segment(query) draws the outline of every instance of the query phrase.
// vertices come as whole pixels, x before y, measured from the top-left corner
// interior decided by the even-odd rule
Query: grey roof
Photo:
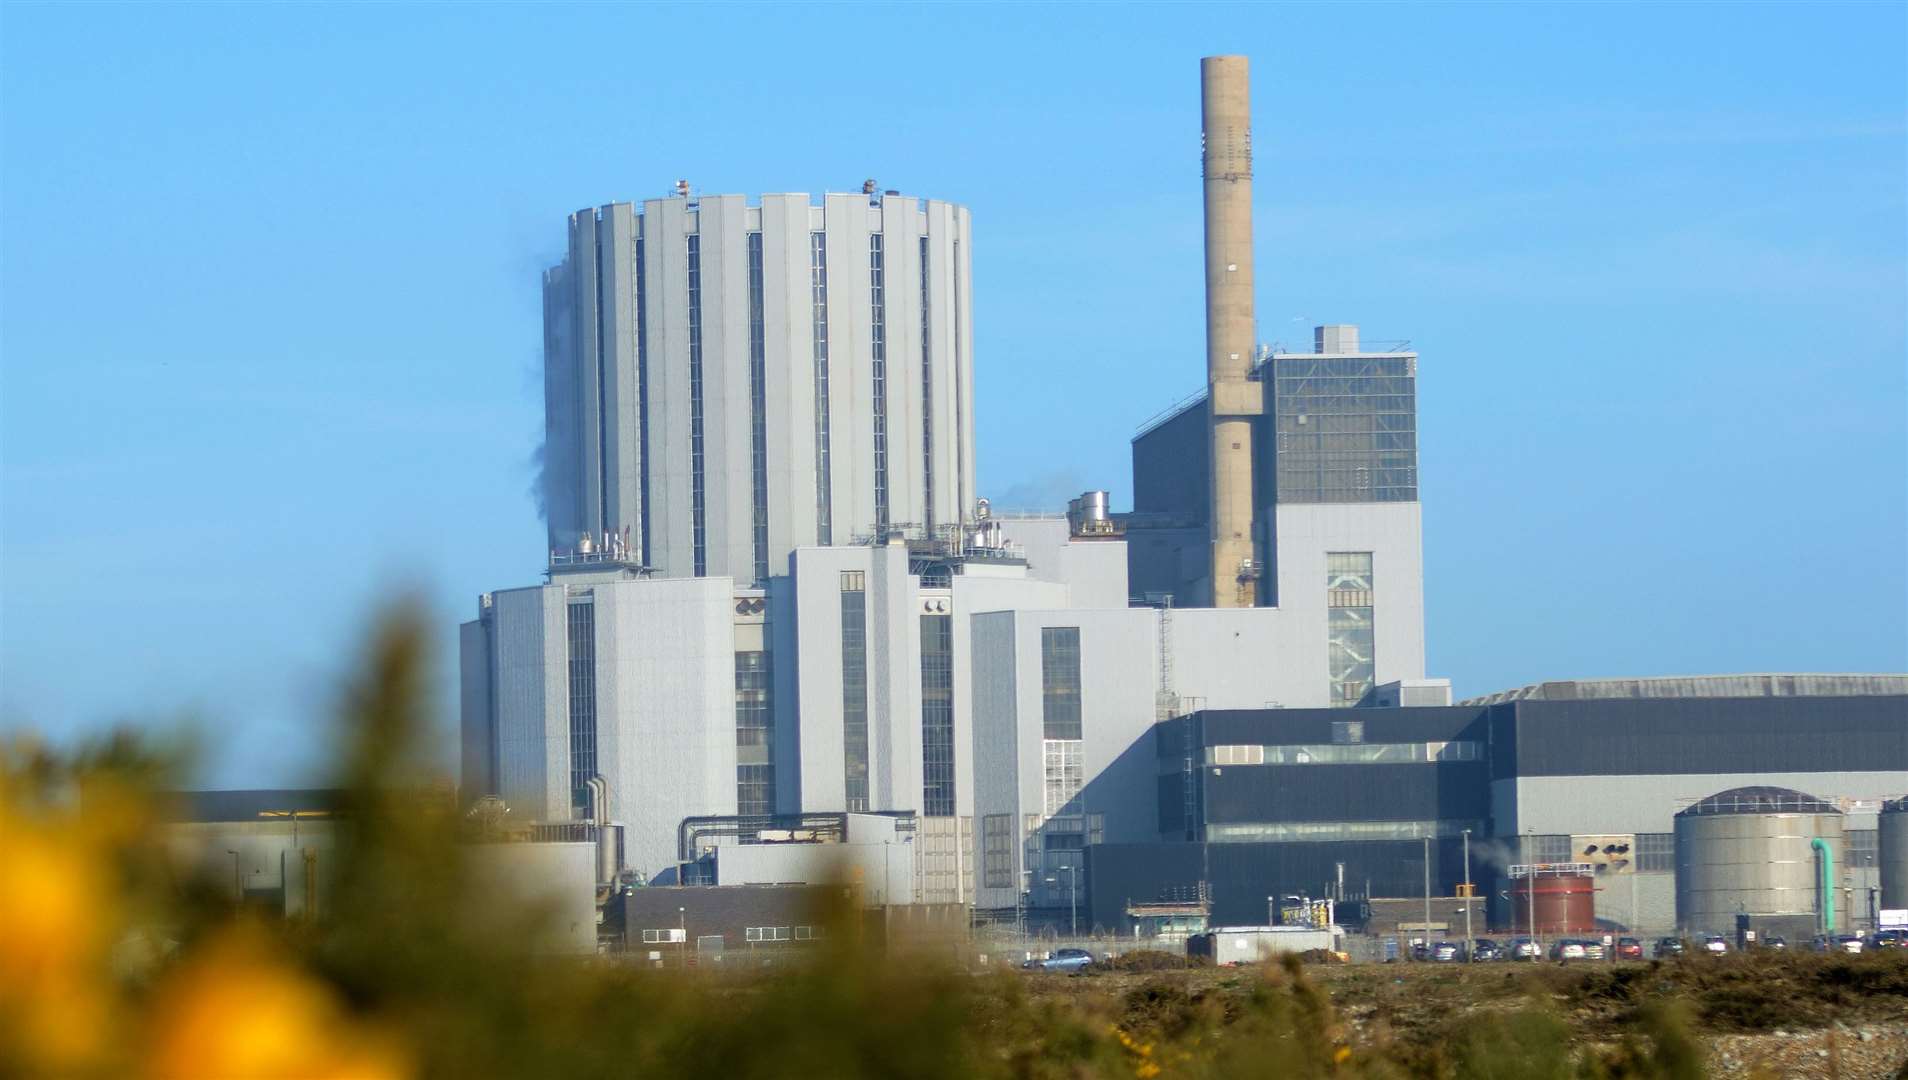
[[[255,820],[270,812],[281,814],[287,811],[332,813],[340,803],[342,793],[335,789],[244,789],[239,790],[183,791],[167,792],[160,798],[162,812],[167,820],[178,822],[222,822]]]
[[[1840,808],[1820,798],[1790,789],[1771,786],[1744,786],[1723,791],[1703,799],[1679,812],[1677,817],[1732,814],[1797,813],[1821,814],[1826,813],[1841,814]]]
[[[1882,673],[1748,673],[1704,675],[1547,681],[1464,700],[1462,705],[1481,705],[1523,700],[1572,700],[1626,698],[1675,698],[1908,696],[1908,674]]]

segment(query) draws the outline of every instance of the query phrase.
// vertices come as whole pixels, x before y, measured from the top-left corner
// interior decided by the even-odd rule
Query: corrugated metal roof
[[[1908,696],[1908,674],[1882,673],[1747,673],[1705,675],[1546,681],[1461,701],[1462,705],[1483,705],[1525,700],[1551,701],[1626,698],[1676,698]]]

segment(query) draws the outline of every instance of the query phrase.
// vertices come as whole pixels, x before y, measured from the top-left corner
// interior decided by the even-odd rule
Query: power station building
[[[795,547],[844,543],[894,530],[926,538],[956,534],[974,501],[970,215],[963,206],[875,190],[871,180],[862,194],[769,194],[752,207],[742,195],[677,196],[579,211],[569,218],[567,256],[544,276],[545,432],[542,487],[551,551],[612,550],[664,577],[725,576],[749,586],[783,571]]]
[[[1802,675],[1547,683],[1446,708],[1204,710],[1157,726],[1146,746],[1132,749],[1153,759],[1155,788],[1147,793],[1135,782],[1123,797],[1153,800],[1160,840],[1088,851],[1094,921],[1121,928],[1132,904],[1202,893],[1210,897],[1215,924],[1264,918],[1266,897],[1292,893],[1354,900],[1422,896],[1427,872],[1435,896],[1453,896],[1463,881],[1467,832],[1472,882],[1489,898],[1494,925],[1511,922],[1500,895],[1511,890],[1511,866],[1584,863],[1595,880],[1594,912],[1605,925],[1651,930],[1730,931],[1708,907],[1684,903],[1691,921],[1679,919],[1676,840],[1683,814],[1720,792],[1752,788],[1794,789],[1831,808],[1838,821],[1831,848],[1841,926],[1871,925],[1880,898],[1877,819],[1885,798],[1908,786],[1908,676],[1812,676]]]

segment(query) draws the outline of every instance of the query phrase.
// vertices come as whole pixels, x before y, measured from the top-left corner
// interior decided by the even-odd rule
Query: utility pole
[[[240,865],[240,852],[232,849],[227,849],[227,853],[233,857],[234,865],[235,900],[242,904],[244,899],[243,880]]]
[[[1070,882],[1070,936],[1077,938],[1077,900],[1078,866],[1069,866]]]

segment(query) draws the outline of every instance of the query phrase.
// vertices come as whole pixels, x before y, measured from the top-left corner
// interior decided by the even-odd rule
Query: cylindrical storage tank
[[[1761,915],[1815,914],[1829,930],[1847,925],[1847,913],[1834,909],[1846,852],[1843,815],[1834,805],[1813,796],[1785,788],[1754,786],[1727,790],[1705,798],[1678,813],[1674,822],[1677,925],[1687,932],[1733,935],[1738,914]]]
[[[1595,880],[1593,876],[1574,873],[1550,873],[1540,870],[1512,881],[1511,896],[1514,932],[1543,936],[1596,930],[1594,907]]]
[[[1881,899],[1881,907],[1889,909],[1908,909],[1908,795],[1886,802],[1878,819],[1878,847]]]

